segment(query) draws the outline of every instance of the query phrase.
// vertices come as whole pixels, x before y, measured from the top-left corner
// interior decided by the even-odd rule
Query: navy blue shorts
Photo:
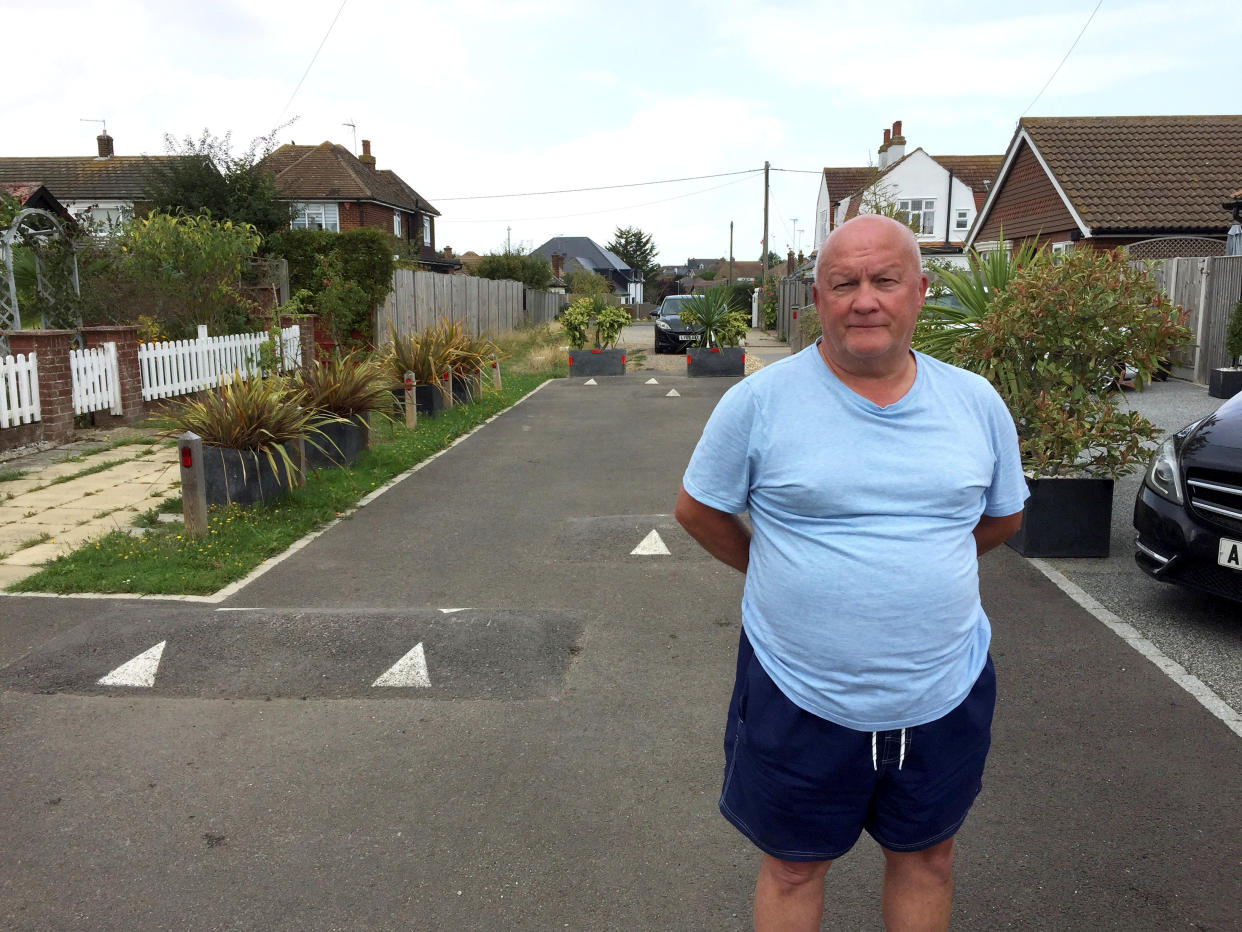
[[[898,852],[923,850],[956,834],[981,788],[995,699],[995,676],[991,657],[965,700],[945,717],[917,727],[876,733],[856,731],[823,719],[792,704],[765,673],[744,632],[739,643],[737,673],[725,736],[725,777],[719,805],[722,814],[761,850],[785,861],[833,860],[850,851],[864,828],[883,848]]]

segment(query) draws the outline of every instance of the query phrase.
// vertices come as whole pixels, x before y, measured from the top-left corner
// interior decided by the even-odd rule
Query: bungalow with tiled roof
[[[180,159],[186,156],[115,156],[113,138],[105,132],[97,136],[97,156],[43,157],[0,157],[0,182],[41,185],[75,218],[85,215],[94,223],[112,224],[133,214],[146,198],[151,167],[171,159]]]
[[[1003,160],[1001,155],[949,156],[931,156],[920,147],[907,154],[901,121],[884,131],[876,165],[823,169],[816,208],[815,239],[816,246],[840,223],[868,210],[874,200],[890,202],[909,217],[917,229],[920,246],[926,254],[959,254],[967,234],[986,196],[989,184]]]
[[[434,218],[441,214],[392,170],[378,170],[369,140],[362,140],[363,154],[357,157],[344,146],[326,141],[318,145],[283,144],[259,162],[259,167],[273,173],[276,187],[284,199],[294,202],[295,210],[292,228],[320,229],[338,232],[361,227],[372,227],[384,230],[417,248],[418,261],[438,271],[449,271],[460,267],[461,261],[436,252]]]
[[[1059,251],[1079,242],[1106,249],[1123,245],[1134,257],[1222,256],[1232,217],[1221,206],[1242,179],[1242,114],[1047,118],[1021,118],[994,186],[966,243],[982,250],[995,247],[1002,232],[1008,246],[1035,239]]]
[[[612,287],[614,293],[622,295],[622,304],[643,303],[644,278],[641,273],[633,269],[616,254],[587,237],[570,237],[560,236],[554,237],[532,251],[533,255],[543,256],[552,265],[554,277],[561,278],[578,269],[594,272],[604,278]]]

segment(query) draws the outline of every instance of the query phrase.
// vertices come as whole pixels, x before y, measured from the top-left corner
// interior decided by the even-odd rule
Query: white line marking
[[[264,609],[257,607],[221,607],[214,610],[218,612],[237,612],[260,611]]]
[[[655,384],[659,384],[658,380],[653,377],[647,380],[644,384],[651,385]]]
[[[671,555],[669,550],[656,530],[653,529],[631,552],[631,555]]]
[[[431,686],[423,644],[420,642],[372,683],[372,687],[415,687],[426,688]]]
[[[166,642],[162,641],[113,670],[97,681],[98,685],[114,686],[153,687],[155,678]]]
[[[1200,680],[1166,655],[1153,643],[1142,635],[1139,631],[1106,608],[1044,560],[1032,558],[1028,561],[1077,603],[1109,628],[1131,647],[1155,665],[1235,733],[1242,738],[1242,715],[1225,702]]]
[[[678,393],[676,389],[671,389],[666,395],[665,397],[680,397],[679,391]]]
[[[449,614],[467,610],[470,610],[467,608],[441,608],[438,610],[445,614]]]
[[[585,382],[584,381],[583,385],[598,385],[597,381],[593,377]]]

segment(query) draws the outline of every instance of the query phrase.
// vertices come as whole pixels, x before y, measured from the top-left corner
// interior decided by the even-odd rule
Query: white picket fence
[[[198,338],[193,340],[167,341],[139,344],[139,355],[143,400],[150,400],[175,396],[216,387],[236,371],[244,378],[260,375],[260,349],[270,338],[263,332],[209,337],[205,326],[200,325]],[[280,347],[280,366],[283,371],[301,366],[301,349],[299,328],[296,324],[281,330]]]
[[[72,380],[72,401],[75,415],[80,415],[96,411],[108,410],[112,415],[122,414],[117,349],[115,342],[107,342],[97,347],[82,349],[71,349],[69,355]]]
[[[40,420],[41,415],[39,397],[37,354],[33,352],[27,356],[23,354],[0,356],[0,428],[14,427]]]

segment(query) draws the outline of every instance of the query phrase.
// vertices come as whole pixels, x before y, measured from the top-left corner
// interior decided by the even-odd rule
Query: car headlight
[[[655,326],[660,329],[666,331],[671,329],[670,326],[666,321],[657,319]]]
[[[1197,421],[1165,439],[1158,448],[1148,467],[1144,480],[1146,487],[1167,500],[1179,505],[1183,503],[1178,453],[1182,442],[1197,425]]]

